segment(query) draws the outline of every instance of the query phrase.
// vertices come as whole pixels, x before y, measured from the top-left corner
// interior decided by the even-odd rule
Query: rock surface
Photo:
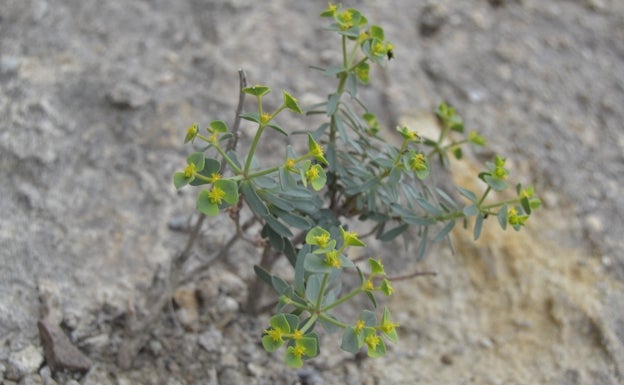
[[[444,99],[457,107],[468,126],[482,132],[495,152],[508,155],[513,175],[524,182],[533,181],[546,206],[531,219],[525,232],[503,234],[489,225],[478,244],[460,230],[454,233],[458,253],[436,250],[417,268],[435,270],[439,276],[396,284],[397,296],[388,303],[401,325],[401,340],[384,359],[358,361],[329,347],[301,372],[286,370],[278,357],[263,353],[257,342],[268,321],[267,317],[250,318],[238,312],[257,249],[247,244],[233,248],[224,263],[217,263],[208,274],[223,277],[219,285],[202,283],[195,294],[215,308],[193,310],[188,332],[179,326],[175,311],[164,312],[130,370],[123,372],[114,364],[127,312],[146,308],[142,294],[160,265],[164,266],[183,246],[187,234],[170,230],[167,224],[194,211],[194,192],[175,192],[170,176],[182,166],[189,147],[182,144],[184,129],[194,122],[231,121],[238,96],[237,70],[244,67],[250,82],[268,84],[275,90],[285,88],[303,101],[324,100],[331,82],[306,67],[334,63],[339,44],[316,16],[326,4],[280,0],[191,1],[2,0],[0,14],[0,293],[0,381],[40,383],[42,358],[36,323],[42,310],[69,328],[79,348],[86,347],[94,366],[80,381],[84,384],[296,383],[401,384],[473,383],[486,384],[556,383],[567,384],[615,384],[624,382],[624,212],[620,197],[624,180],[624,1],[568,1],[564,0],[396,2],[354,1],[395,45],[395,59],[386,68],[372,73],[372,86],[362,94],[387,126],[417,118]],[[225,219],[205,224],[197,253],[208,256],[231,232]],[[454,164],[453,178],[464,185],[490,154],[478,154],[466,164]],[[262,149],[263,156],[283,153],[278,139]],[[387,263],[390,268],[413,267],[407,256]],[[250,143],[249,126],[243,126],[242,145]],[[299,121],[286,119],[282,125],[303,129]]]

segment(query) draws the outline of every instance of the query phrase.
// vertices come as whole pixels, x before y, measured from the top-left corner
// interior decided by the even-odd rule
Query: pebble
[[[32,375],[28,375],[22,379],[19,383],[21,385],[45,385],[43,380],[41,376],[37,374],[30,374]]]
[[[222,349],[223,336],[220,330],[216,329],[211,329],[201,334],[198,338],[198,344],[204,349],[209,352],[213,352],[217,353],[221,351]]]
[[[236,385],[247,384],[250,382],[245,380],[243,375],[236,369],[228,367],[223,370],[220,374],[218,380],[220,385]]]
[[[419,31],[421,36],[426,37],[430,37],[437,33],[440,29],[446,20],[447,16],[445,11],[440,5],[436,4],[430,4],[425,6],[421,12],[419,19]]]
[[[317,370],[313,369],[303,369],[296,372],[300,380],[302,385],[323,385],[324,381],[320,374]]]
[[[92,366],[90,359],[86,356],[77,348],[76,348],[58,325],[50,323],[45,320],[42,320],[37,323],[47,363],[51,370],[55,373],[59,371],[75,372],[80,373],[86,373]]]
[[[140,88],[134,84],[125,82],[115,84],[106,95],[107,101],[114,107],[121,109],[137,109],[147,104],[149,101],[148,95]]]
[[[178,320],[186,330],[193,331],[197,331],[199,320],[199,304],[194,290],[189,288],[180,288],[173,293],[173,300],[176,306],[177,306],[176,313]]]
[[[43,355],[39,349],[33,345],[29,345],[24,349],[20,351],[12,353],[9,357],[8,362],[8,366],[5,375],[6,379],[18,381],[28,374],[35,373],[43,363],[44,359]]]
[[[602,221],[598,216],[594,215],[588,215],[585,219],[585,224],[591,232],[598,233],[602,232],[604,229],[604,225]]]
[[[41,315],[49,321],[56,324],[60,324],[63,320],[63,313],[60,301],[61,295],[61,288],[54,282],[49,280],[41,279],[37,282],[37,287],[41,311]]]

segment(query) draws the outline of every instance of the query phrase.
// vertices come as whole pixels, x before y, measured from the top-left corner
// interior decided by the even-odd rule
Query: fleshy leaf
[[[283,92],[284,104],[290,110],[299,114],[302,114],[302,110],[298,104],[297,99],[295,98],[290,94],[286,91],[284,90]]]
[[[262,96],[270,92],[270,88],[266,86],[258,85],[254,85],[256,86],[251,86],[243,88],[243,92],[244,92],[251,95],[258,96]]]

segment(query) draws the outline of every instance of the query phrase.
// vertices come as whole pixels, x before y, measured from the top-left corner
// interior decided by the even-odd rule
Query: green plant
[[[371,310],[362,310],[358,319],[344,322],[333,314],[337,307],[361,294],[367,295],[376,308],[376,293],[392,294],[392,277],[387,276],[381,260],[370,258],[365,269],[348,257],[347,248],[366,246],[363,239],[372,235],[383,241],[391,241],[414,226],[420,238],[417,259],[422,258],[430,241],[450,240],[449,233],[459,221],[468,226],[468,218],[474,217],[474,239],[479,237],[483,222],[489,216],[496,216],[503,230],[508,224],[518,231],[541,202],[533,196],[533,188],[517,185],[517,197],[491,203],[491,193],[507,189],[509,172],[505,167],[505,158],[497,156],[478,177],[488,186],[482,195],[458,186],[458,191],[468,202],[458,202],[442,190],[430,185],[431,162],[436,159],[444,166],[448,164],[449,155],[462,159],[462,145],[485,146],[485,140],[474,131],[466,134],[462,120],[451,106],[442,103],[436,112],[442,128],[438,139],[425,138],[406,127],[396,128],[402,140],[398,148],[380,138],[381,124],[358,97],[358,88],[369,83],[370,65],[383,65],[394,56],[394,47],[386,39],[380,26],[370,24],[361,11],[330,5],[321,15],[334,21],[329,29],[337,33],[341,40],[342,64],[320,70],[324,75],[337,79],[337,86],[326,102],[303,109],[290,93],[283,91],[281,105],[273,111],[265,111],[263,100],[271,91],[269,87],[260,85],[242,88],[242,93],[256,98],[257,108],[254,112],[237,114],[240,118],[253,122],[258,128],[247,152],[237,152],[236,132],[221,121],[212,121],[203,134],[195,123],[187,131],[185,143],[200,141],[205,143],[205,147],[187,157],[187,166],[173,177],[175,187],[208,185],[197,196],[197,209],[209,217],[227,211],[235,223],[236,239],[247,239],[246,230],[253,221],[260,223],[264,249],[260,265],[254,267],[258,277],[275,289],[279,298],[275,313],[261,340],[265,349],[271,352],[286,344],[285,361],[289,366],[300,367],[304,359],[315,357],[319,351],[319,340],[314,328],[319,324],[328,332],[342,331],[342,349],[354,353],[366,346],[368,356],[381,357],[386,350],[384,341],[397,342],[396,325],[386,307],[379,317]],[[286,146],[283,159],[276,164],[264,165],[255,155],[267,127],[284,135],[305,135],[306,150],[299,154],[294,147]],[[298,114],[322,114],[327,121],[309,133],[283,129],[276,120],[286,110]],[[294,282],[288,282],[270,271],[278,255],[285,255],[294,270]],[[358,272],[359,285],[343,293],[343,273],[346,269]],[[361,236],[348,229],[354,219],[369,225],[370,229]],[[253,214],[250,222],[241,225],[239,213],[245,204]],[[433,237],[429,231],[439,228]]]

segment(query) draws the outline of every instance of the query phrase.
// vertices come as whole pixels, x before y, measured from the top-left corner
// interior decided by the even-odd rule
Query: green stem
[[[244,175],[247,176],[251,165],[252,158],[256,150],[256,148],[259,142],[260,137],[265,127],[263,124],[259,124],[259,127],[257,131],[249,151],[249,153],[246,160],[243,172]]]
[[[306,323],[300,330],[304,335],[311,326],[315,323],[319,316],[317,315],[319,314],[312,314],[310,318]]]
[[[488,205],[483,206],[482,208],[483,210],[487,210],[495,208],[500,207],[506,204],[515,204],[520,202],[521,200],[517,198],[513,198],[513,199],[506,200],[496,203]]]
[[[363,292],[365,292],[364,291],[361,287],[356,289],[342,297],[338,299],[334,302],[320,309],[321,312],[323,313],[349,300],[359,294]]]
[[[212,183],[213,181],[213,179],[209,177],[207,177],[203,175],[196,172],[192,175],[196,178],[199,179],[208,183]]]
[[[322,300],[324,296],[325,291],[329,277],[329,273],[325,273],[319,291],[315,307],[318,311],[321,308]]]
[[[481,205],[491,190],[491,186],[488,185],[488,186],[480,200],[478,201],[477,206],[479,208],[481,208]]]
[[[328,316],[324,314],[320,314],[318,318],[328,323],[330,323],[337,326],[342,328],[346,328],[350,326],[349,325],[338,320]]]
[[[278,171],[281,166],[276,166],[270,168],[253,173],[247,175],[247,178],[250,179],[262,176]]]
[[[214,146],[219,153],[236,174],[240,174],[243,172],[242,171],[236,164],[225,152],[220,146],[216,145]]]

